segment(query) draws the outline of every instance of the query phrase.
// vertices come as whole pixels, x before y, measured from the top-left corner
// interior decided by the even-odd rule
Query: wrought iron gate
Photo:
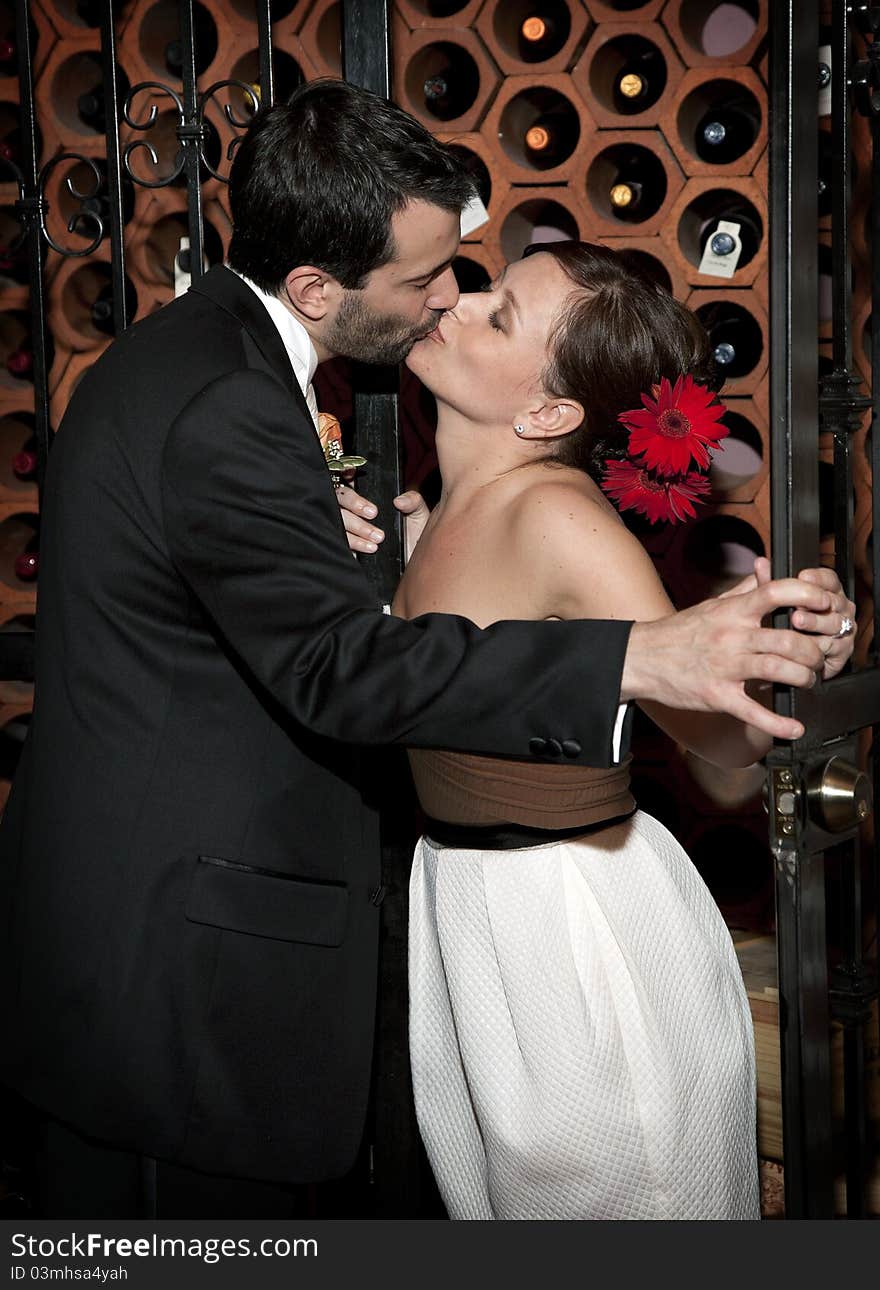
[[[775,856],[786,1205],[786,1217],[830,1218],[834,1212],[834,1179],[845,1172],[847,1216],[865,1215],[865,1194],[874,1153],[867,1104],[865,1072],[866,1030],[877,995],[877,961],[866,958],[863,889],[877,905],[877,854],[861,828],[870,812],[870,776],[859,770],[860,732],[873,727],[873,779],[877,779],[880,684],[876,635],[867,664],[813,690],[778,694],[777,709],[797,715],[808,733],[795,747],[778,747],[767,759],[771,847]],[[815,319],[818,288],[815,209],[810,198],[818,182],[816,120],[809,108],[815,97],[819,22],[817,6],[787,0],[771,7],[771,389],[774,570],[781,576],[818,563],[820,512],[819,471],[820,435],[830,436],[833,447],[834,564],[850,598],[853,594],[853,437],[873,406],[853,369],[849,238],[851,191],[851,112],[870,114],[874,146],[873,231],[880,235],[877,132],[880,77],[880,7],[833,0],[831,41],[832,257],[833,325],[831,369],[819,380]],[[841,1134],[833,1131],[830,1048],[832,1020],[843,1028],[844,1120]],[[877,521],[880,455],[875,419],[870,451],[875,526]],[[829,963],[828,909],[835,908],[840,925],[838,951]],[[875,328],[871,358],[875,402],[880,374],[880,339]],[[854,59],[854,33],[868,37],[867,58]],[[880,274],[875,260],[872,277],[874,309],[880,302]],[[872,602],[879,606],[880,573],[874,561]]]

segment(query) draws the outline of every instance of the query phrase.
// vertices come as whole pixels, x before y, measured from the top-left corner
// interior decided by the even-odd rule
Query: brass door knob
[[[871,783],[866,773],[842,758],[834,756],[823,767],[816,767],[809,776],[807,782],[807,808],[814,821],[827,831],[834,833],[844,832],[854,828],[868,817],[872,809],[872,792]]]

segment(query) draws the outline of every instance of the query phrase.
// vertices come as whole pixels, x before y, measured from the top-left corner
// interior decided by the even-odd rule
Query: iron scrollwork
[[[253,86],[239,79],[229,79],[216,82],[198,96],[194,112],[189,114],[179,93],[158,81],[141,82],[130,90],[123,108],[123,119],[132,130],[147,131],[154,127],[159,118],[159,110],[155,102],[151,102],[146,120],[135,119],[132,107],[137,96],[148,90],[167,95],[172,101],[177,117],[175,132],[180,145],[170,174],[154,179],[139,176],[132,168],[131,156],[140,149],[146,150],[154,167],[160,166],[156,150],[147,139],[136,139],[128,142],[124,148],[123,163],[128,177],[141,187],[156,188],[169,186],[186,171],[187,150],[196,147],[200,166],[215,179],[228,184],[228,176],[220,173],[207,154],[206,147],[209,135],[209,123],[205,115],[206,108],[223,88],[241,90],[251,104],[254,113],[260,108],[260,100]],[[223,105],[223,112],[233,129],[244,131],[250,123],[250,118],[239,119],[231,104]],[[230,161],[243,136],[237,133],[227,146],[226,155]]]
[[[22,246],[31,235],[36,235],[61,256],[67,258],[80,258],[93,254],[104,237],[104,222],[98,211],[85,203],[93,202],[100,192],[103,180],[95,160],[78,153],[64,152],[55,156],[40,169],[35,187],[29,183],[19,167],[9,159],[0,159],[0,163],[13,172],[19,195],[14,205],[15,214],[22,226],[22,231],[14,246]],[[94,185],[89,192],[81,191],[70,174],[65,178],[65,185],[70,194],[80,202],[80,208],[68,218],[67,229],[70,233],[79,232],[81,225],[91,223],[95,231],[90,242],[83,248],[63,245],[48,229],[46,218],[51,206],[44,197],[49,176],[63,163],[71,163],[88,168],[94,179]]]

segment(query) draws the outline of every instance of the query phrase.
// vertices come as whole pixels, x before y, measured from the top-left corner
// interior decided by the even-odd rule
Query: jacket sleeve
[[[610,765],[623,659],[631,624],[617,621],[503,622],[482,630],[461,617],[435,613],[409,621],[382,614],[358,562],[351,557],[331,482],[316,436],[279,382],[265,372],[242,371],[219,378],[192,400],[172,425],[162,458],[162,487],[165,531],[172,562],[227,644],[261,686],[300,724],[325,736],[363,745],[390,743],[516,757],[542,756],[541,740],[567,741],[566,758],[597,766]]]

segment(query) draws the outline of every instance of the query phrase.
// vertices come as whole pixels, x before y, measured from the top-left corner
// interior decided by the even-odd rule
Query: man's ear
[[[536,408],[531,408],[524,419],[526,430],[522,437],[536,439],[550,439],[567,435],[576,429],[583,423],[585,415],[583,406],[574,399],[550,399]]]
[[[325,319],[327,315],[334,312],[342,289],[335,278],[313,265],[299,266],[290,272],[285,280],[284,289],[288,301],[295,313],[314,323],[319,323]]]

